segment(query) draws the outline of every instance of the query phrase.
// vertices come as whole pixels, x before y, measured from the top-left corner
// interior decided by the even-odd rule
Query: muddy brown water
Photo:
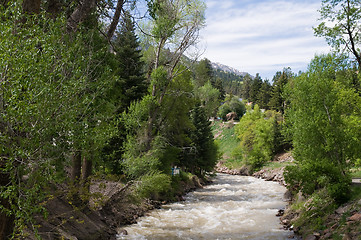
[[[117,234],[117,240],[125,239],[172,240],[184,239],[201,240],[220,239],[218,240],[236,239],[273,240],[290,239],[294,239],[292,232],[283,229],[280,223],[279,219],[276,215],[279,209],[285,208],[286,204],[283,200],[283,195],[286,190],[284,187],[274,182],[268,182],[253,177],[218,174],[212,184],[189,194],[185,196],[185,201],[171,204],[165,205],[160,209],[149,212],[145,217],[140,218],[137,224],[127,226],[118,230],[119,233],[125,229],[129,235]]]

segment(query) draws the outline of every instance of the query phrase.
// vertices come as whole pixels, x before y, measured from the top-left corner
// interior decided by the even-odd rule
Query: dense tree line
[[[132,14],[128,11],[137,5],[136,1],[118,1],[114,6],[112,2],[89,0],[74,2],[26,0],[22,1],[2,1],[0,7],[1,31],[0,46],[0,137],[1,141],[0,162],[0,238],[21,237],[27,227],[37,229],[33,217],[35,213],[44,212],[42,202],[46,202],[53,185],[59,183],[67,187],[67,198],[77,207],[88,204],[89,181],[92,174],[104,174],[109,173],[125,175],[127,181],[135,180],[138,191],[144,197],[154,197],[171,189],[171,167],[178,166],[184,170],[201,176],[212,169],[217,160],[217,149],[214,145],[208,118],[215,113],[214,101],[218,102],[221,94],[212,78],[201,84],[196,84],[201,74],[191,71],[194,67],[183,58],[185,51],[197,41],[198,31],[204,24],[204,3],[200,1],[176,1],[162,0],[146,1],[149,27],[141,30],[145,33],[140,39],[149,41],[141,43],[137,36]],[[108,9],[114,9],[109,21],[103,21],[108,17]]]

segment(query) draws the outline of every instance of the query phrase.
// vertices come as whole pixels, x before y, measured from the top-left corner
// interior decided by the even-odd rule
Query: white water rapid
[[[128,232],[128,235],[117,235],[118,239],[176,240],[177,239],[207,240],[216,239],[222,240],[231,239],[277,240],[286,239],[290,239],[292,232],[283,230],[280,224],[279,219],[276,215],[279,209],[284,208],[286,203],[281,199],[286,189],[277,183],[273,182],[269,182],[251,177],[218,174],[211,185],[205,187],[194,192],[186,194],[185,201],[162,206],[162,209],[151,211],[144,217],[140,218],[137,224],[131,225],[118,230],[120,231],[124,229]]]

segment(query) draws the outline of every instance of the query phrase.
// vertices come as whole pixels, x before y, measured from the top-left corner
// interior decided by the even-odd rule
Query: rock
[[[288,227],[290,224],[290,220],[289,219],[285,219],[281,221],[283,225],[286,225]]]
[[[352,238],[347,234],[345,234],[342,239],[343,240],[352,240]]]
[[[231,112],[227,114],[226,117],[227,121],[233,120],[237,118],[238,118],[237,113],[233,112]]]
[[[327,233],[323,235],[323,239],[330,239],[331,238],[333,234],[330,232]]]
[[[349,206],[345,206],[343,207],[339,207],[338,210],[337,208],[335,212],[340,215],[344,214],[345,213],[349,210]]]
[[[304,239],[307,240],[317,240],[317,237],[312,234],[313,235],[309,235]]]
[[[249,176],[250,175],[249,170],[246,166],[243,166],[240,170],[239,168],[240,175]]]
[[[277,214],[275,215],[278,216],[283,216],[284,214],[284,210],[283,209],[279,209]]]
[[[292,199],[292,192],[289,190],[288,190],[284,193],[283,197],[285,202],[286,201],[291,201]]]
[[[349,221],[354,221],[352,222],[357,221],[361,221],[361,213],[357,213],[347,219]]]

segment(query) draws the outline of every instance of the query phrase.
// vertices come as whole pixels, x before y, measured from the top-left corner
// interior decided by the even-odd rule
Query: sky
[[[312,58],[317,54],[327,53],[331,50],[323,38],[314,36],[312,27],[318,26],[319,11],[321,4],[321,0],[211,0],[205,0],[207,5],[206,16],[206,27],[201,30],[201,38],[200,43],[204,49],[204,53],[201,58],[207,58],[213,62],[217,62],[234,68],[242,72],[247,72],[254,76],[259,73],[262,78],[271,80],[277,71],[281,71],[286,67],[290,67],[293,72],[305,71]]]

